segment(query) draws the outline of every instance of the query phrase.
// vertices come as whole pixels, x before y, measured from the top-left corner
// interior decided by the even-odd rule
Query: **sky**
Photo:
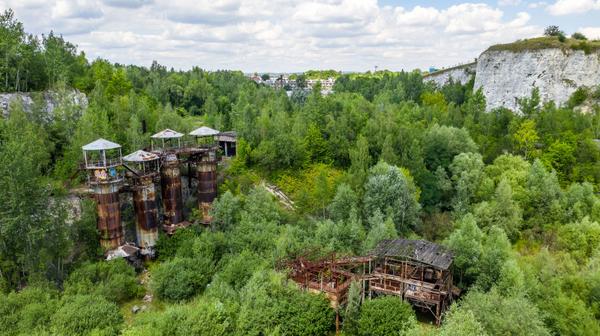
[[[364,71],[378,69],[401,70],[426,69],[432,66],[440,68],[471,62],[490,45],[541,35],[547,25],[557,25],[568,34],[579,31],[591,38],[600,38],[600,0],[552,0],[542,1],[508,0],[470,2],[458,1],[340,0],[24,0],[0,0],[0,10],[12,8],[28,32],[40,35],[52,30],[78,46],[90,59],[101,58],[117,63],[149,66],[155,60],[166,66],[184,70],[196,66],[209,70],[228,69],[249,72],[298,72],[313,69],[331,69],[345,71]]]

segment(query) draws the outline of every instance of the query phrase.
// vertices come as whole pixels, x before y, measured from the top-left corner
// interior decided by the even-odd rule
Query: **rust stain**
[[[136,225],[137,245],[142,248],[147,248],[155,246],[158,236],[158,211],[156,201],[155,187],[151,176],[143,176],[134,180],[133,195],[134,206]]]
[[[179,167],[179,161],[175,155],[170,154],[166,157],[161,170],[161,185],[163,205],[166,218],[166,224],[177,224],[183,221],[183,205],[181,179],[181,173]]]
[[[121,215],[118,190],[119,190],[117,183],[103,183],[94,185],[94,190],[98,216],[97,223],[97,228],[100,234],[100,242],[102,247],[107,250],[114,249],[123,244],[123,229],[121,223]]]

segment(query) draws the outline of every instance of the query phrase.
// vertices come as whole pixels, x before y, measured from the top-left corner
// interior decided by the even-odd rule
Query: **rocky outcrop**
[[[470,81],[475,74],[477,65],[475,62],[441,70],[428,74],[423,77],[425,82],[433,82],[439,87],[443,86],[449,82],[451,78],[455,82],[459,82],[464,85]]]
[[[534,88],[538,88],[542,102],[554,101],[558,105],[565,103],[576,89],[583,86],[592,87],[600,85],[600,51],[594,51],[587,54],[583,51],[563,48],[548,48],[533,50],[497,50],[491,49],[482,53],[478,59],[474,86],[474,90],[481,89],[486,98],[488,110],[500,107],[508,108],[518,113],[518,98],[530,97]]]
[[[24,93],[0,93],[0,115],[4,117],[8,116],[10,105],[16,101],[20,101],[25,111],[30,113],[35,108],[41,108],[41,110],[50,120],[52,117],[55,109],[60,103],[65,103],[80,107],[81,109],[85,109],[88,105],[88,101],[85,94],[76,90],[70,90],[68,91],[51,91]]]

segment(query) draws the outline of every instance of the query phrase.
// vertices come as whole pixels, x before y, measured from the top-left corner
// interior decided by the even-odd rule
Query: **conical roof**
[[[218,135],[220,132],[209,127],[203,126],[196,129],[189,133],[189,135],[200,137],[207,136],[211,136]]]
[[[124,157],[123,158],[124,161],[133,162],[145,162],[159,159],[159,157],[155,154],[141,150],[132,153]]]
[[[173,130],[169,129],[165,129],[151,136],[151,138],[158,139],[162,139],[179,138],[183,136],[183,134]]]
[[[102,138],[100,138],[86,145],[82,146],[82,149],[87,151],[100,150],[106,150],[119,148],[122,147],[118,144],[107,140]]]

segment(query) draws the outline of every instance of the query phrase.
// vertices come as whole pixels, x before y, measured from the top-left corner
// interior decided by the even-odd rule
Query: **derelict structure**
[[[145,150],[139,150],[123,157],[120,144],[103,139],[99,139],[82,147],[84,160],[83,167],[87,173],[87,183],[96,202],[97,216],[97,228],[100,234],[100,243],[105,251],[114,251],[124,246],[138,248],[143,255],[153,256],[155,243],[158,239],[159,228],[171,235],[177,228],[189,226],[184,209],[185,197],[195,196],[198,202],[198,208],[202,216],[201,223],[209,226],[211,222],[210,211],[213,202],[217,195],[217,170],[219,153],[224,143],[217,142],[220,132],[207,127],[201,127],[185,135],[168,128],[151,136],[151,146]],[[122,219],[121,205],[129,199],[133,205],[135,228],[135,245],[126,240]],[[183,193],[184,179],[187,183],[187,193]],[[225,144],[227,150],[231,148],[231,141]],[[192,180],[197,180],[194,191]]]

